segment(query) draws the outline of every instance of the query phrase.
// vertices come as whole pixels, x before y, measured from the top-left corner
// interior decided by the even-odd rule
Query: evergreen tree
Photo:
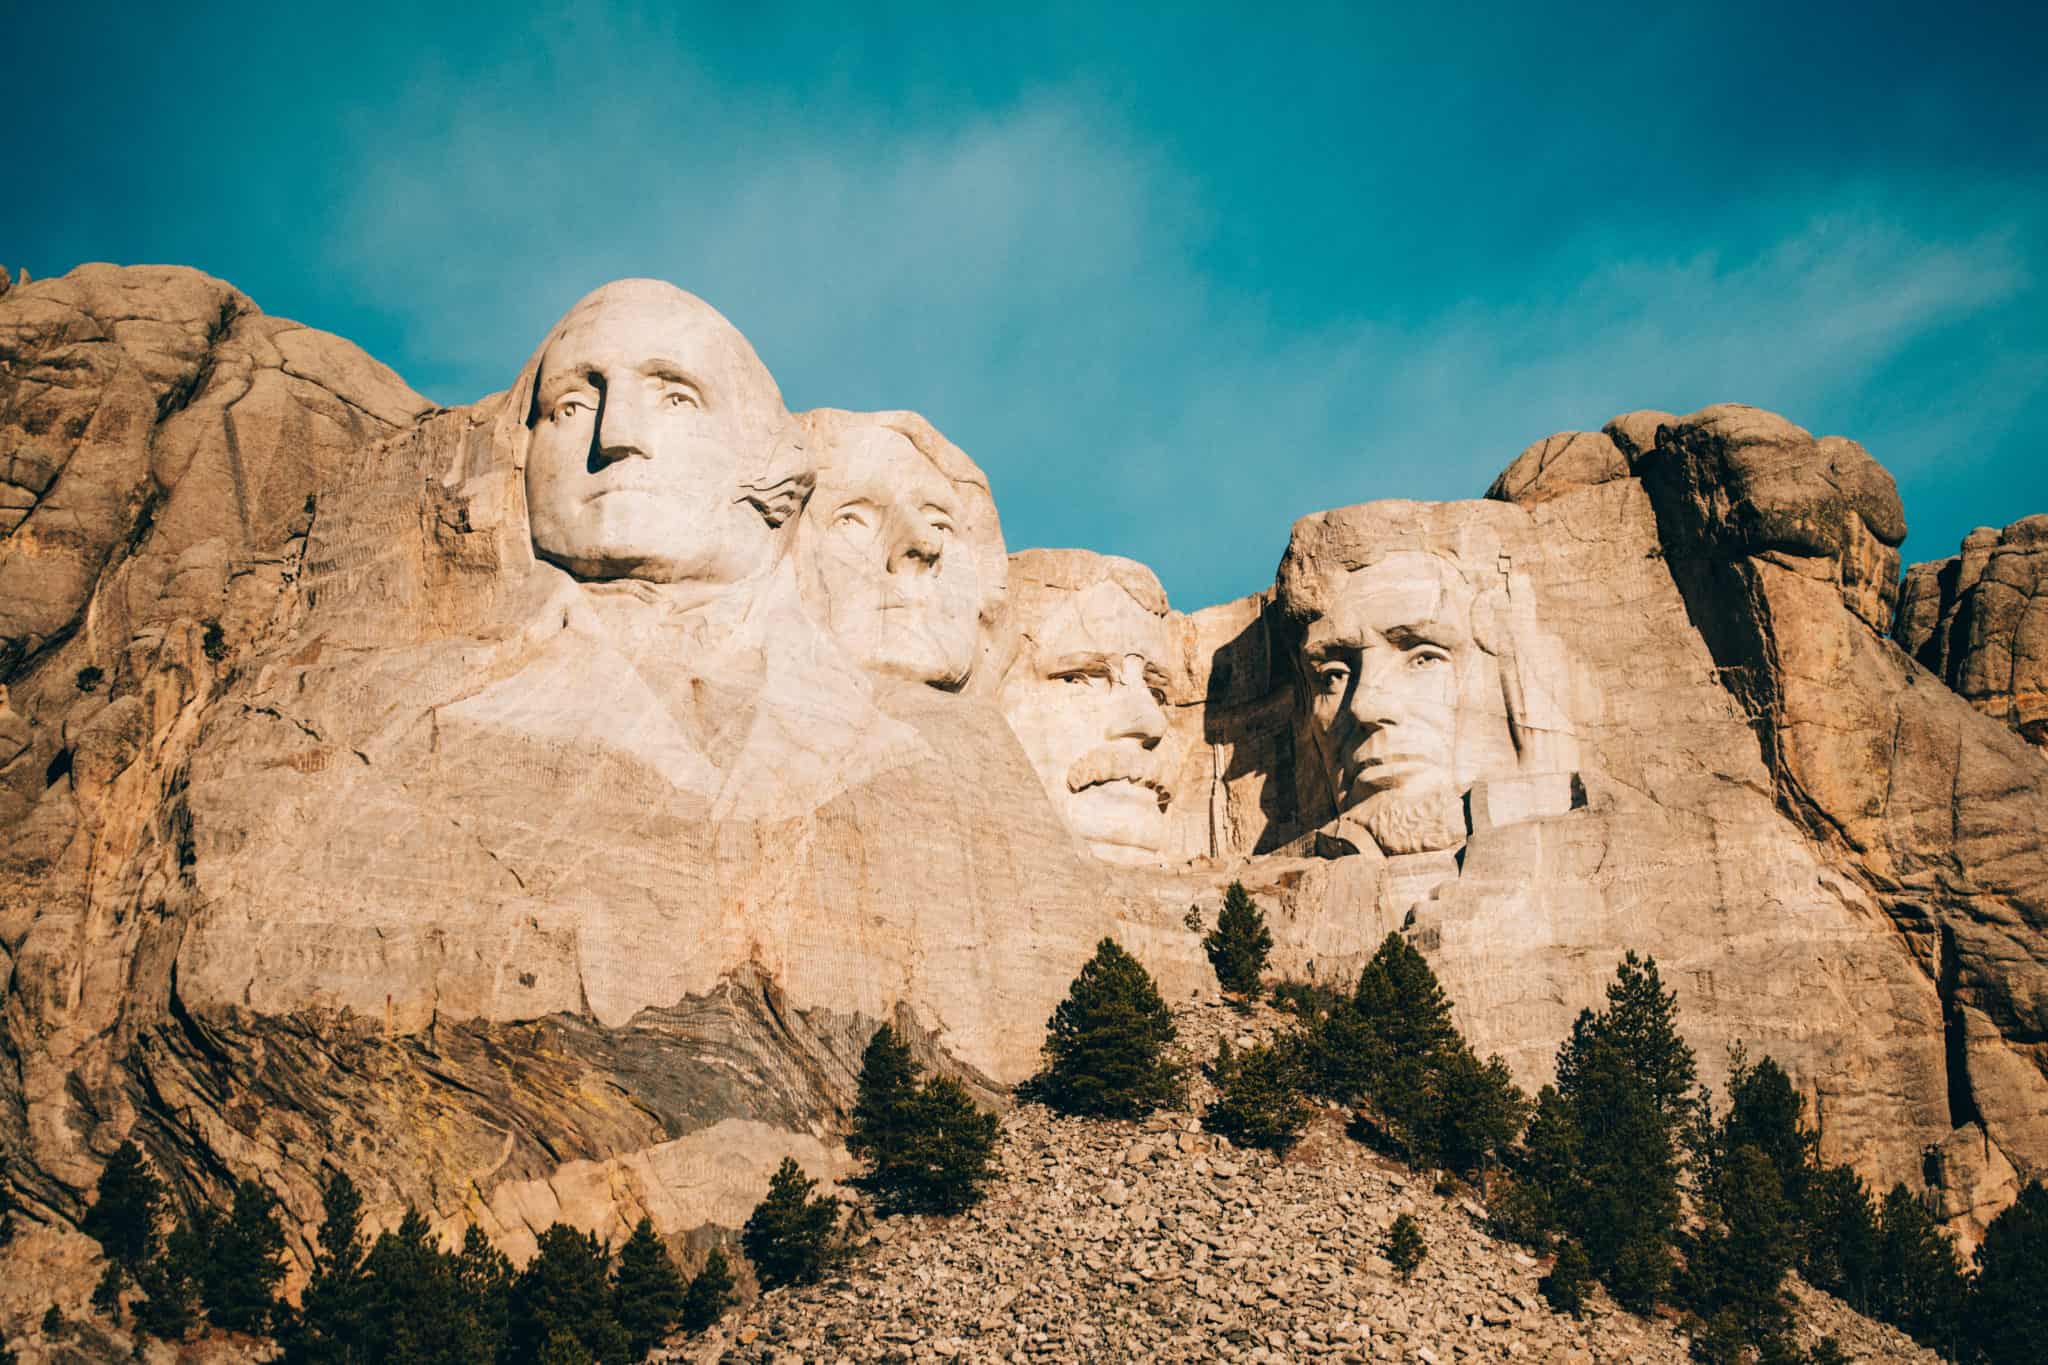
[[[462,1359],[485,1365],[496,1358],[507,1332],[511,1293],[516,1277],[508,1257],[494,1246],[478,1225],[472,1224],[465,1229],[463,1244],[453,1263],[455,1292],[459,1310],[460,1333],[458,1346]]]
[[[191,1221],[179,1220],[150,1259],[135,1271],[136,1282],[146,1296],[134,1309],[135,1322],[143,1332],[170,1341],[182,1341],[197,1322],[200,1314],[198,1275],[206,1254],[203,1237]]]
[[[1213,1074],[1221,1092],[1204,1113],[1203,1124],[1208,1131],[1221,1134],[1239,1146],[1283,1151],[1297,1140],[1309,1116],[1300,1094],[1300,1073],[1291,1049],[1263,1043],[1234,1056],[1227,1040],[1220,1040]]]
[[[815,1281],[828,1261],[838,1220],[839,1200],[830,1196],[813,1194],[816,1182],[804,1176],[794,1160],[786,1156],[772,1178],[767,1194],[746,1220],[741,1237],[742,1246],[764,1288]]]
[[[1468,1173],[1515,1138],[1528,1107],[1499,1058],[1480,1063],[1454,1025],[1449,1001],[1425,958],[1397,932],[1386,937],[1363,971],[1353,998],[1311,1018],[1300,1035],[1306,1086],[1344,1105],[1367,1105],[1388,1142],[1409,1160]]]
[[[1923,1344],[1954,1358],[1957,1353],[1967,1286],[1953,1245],[1937,1226],[1924,1204],[1900,1183],[1886,1195],[1878,1214],[1876,1270],[1872,1297],[1872,1314],[1901,1328]]]
[[[257,1335],[268,1333],[277,1306],[275,1291],[284,1274],[285,1234],[277,1216],[277,1198],[259,1183],[245,1179],[237,1184],[229,1214],[224,1217],[205,1209],[196,1223],[205,1252],[198,1273],[200,1296],[211,1324],[224,1330]]]
[[[1574,1242],[1567,1241],[1560,1246],[1551,1270],[1539,1280],[1539,1291],[1554,1311],[1577,1316],[1581,1314],[1594,1281],[1590,1264],[1583,1250]]]
[[[693,1334],[701,1333],[717,1322],[733,1298],[734,1280],[723,1246],[715,1245],[709,1251],[705,1264],[690,1281],[685,1295],[680,1323],[685,1330]]]
[[[622,1248],[612,1287],[613,1314],[625,1333],[632,1359],[642,1358],[673,1329],[681,1317],[686,1289],[671,1257],[648,1218],[643,1216]]]
[[[1875,1290],[1879,1252],[1876,1212],[1869,1194],[1861,1179],[1848,1167],[1819,1165],[1807,1176],[1800,1274],[1815,1287],[1835,1295],[1860,1311],[1871,1312]]]
[[[979,1199],[982,1186],[995,1177],[994,1151],[1000,1132],[1000,1119],[979,1109],[959,1083],[943,1076],[920,1084],[918,1067],[891,1027],[879,1028],[866,1049],[848,1147],[871,1164],[865,1180],[886,1209],[955,1213]]]
[[[1664,991],[1653,959],[1639,961],[1633,952],[1626,954],[1607,993],[1607,1010],[1582,1012],[1557,1057],[1557,1084],[1541,1091],[1526,1139],[1525,1175],[1538,1186],[1562,1228],[1579,1242],[1594,1270],[1619,1302],[1645,1312],[1667,1288],[1671,1269],[1671,1242],[1679,1219],[1679,1138],[1696,1108],[1693,1055],[1677,1034],[1675,996]]]
[[[1976,1257],[1978,1269],[1970,1299],[1971,1342],[1990,1365],[2017,1365],[2036,1360],[2048,1339],[2048,1190],[2036,1179],[2022,1189],[2016,1201],[1991,1223]]]
[[[1182,1092],[1181,1075],[1165,1053],[1176,1034],[1170,1014],[1147,971],[1111,938],[1104,938],[1051,1017],[1044,1052],[1048,1064],[1037,1080],[1036,1092],[1056,1109],[1072,1114],[1112,1118],[1137,1118],[1178,1100]]]
[[[362,1360],[353,1347],[364,1338],[364,1245],[361,1230],[362,1201],[358,1189],[346,1174],[336,1170],[328,1174],[322,1186],[323,1218],[316,1235],[317,1252],[296,1321],[283,1336],[284,1358],[290,1365],[335,1365]]]
[[[1687,1240],[1686,1286],[1691,1307],[1722,1334],[1732,1331],[1760,1352],[1788,1351],[1792,1318],[1782,1281],[1793,1260],[1792,1247],[1796,1237],[1796,1213],[1784,1195],[1774,1162],[1759,1147],[1744,1142],[1716,1163],[1710,1182],[1701,1190],[1702,1224]]]
[[[483,1365],[491,1359],[489,1349],[479,1356],[456,1285],[454,1259],[441,1248],[423,1214],[409,1207],[398,1228],[380,1235],[364,1258],[364,1309],[360,1336],[348,1344],[355,1348],[354,1358],[367,1361],[402,1359],[426,1365]]]
[[[1227,890],[1216,927],[1203,939],[1204,947],[1221,986],[1225,992],[1244,997],[1256,996],[1273,942],[1262,912],[1239,881],[1233,881]]]
[[[118,1323],[120,1315],[119,1297],[124,1283],[124,1273],[119,1262],[108,1260],[90,1298],[94,1309]]]
[[[1404,1213],[1397,1216],[1390,1228],[1382,1248],[1384,1257],[1404,1279],[1410,1278],[1426,1256],[1427,1250],[1419,1225],[1411,1215]]]
[[[619,1365],[630,1358],[627,1336],[613,1313],[606,1250],[594,1235],[581,1232],[557,1222],[541,1232],[537,1253],[513,1284],[508,1317],[508,1356],[517,1365],[580,1351],[599,1365]]]
[[[106,1256],[133,1277],[157,1253],[166,1203],[162,1182],[147,1165],[139,1148],[131,1141],[124,1141],[110,1157],[97,1182],[95,1201],[80,1222],[79,1229],[99,1242]]]
[[[1496,1055],[1482,1064],[1461,1039],[1440,1055],[1429,1079],[1432,1106],[1426,1131],[1426,1150],[1437,1165],[1464,1174],[1480,1169],[1490,1157],[1506,1149],[1522,1130],[1530,1107],[1523,1093],[1516,1087],[1504,1061]]]
[[[876,1029],[865,1050],[846,1147],[857,1158],[876,1159],[878,1165],[898,1151],[918,1088],[919,1068],[906,1041],[889,1024]]]
[[[1000,1120],[995,1114],[982,1111],[959,1082],[949,1077],[934,1077],[922,1085],[914,1101],[912,1128],[893,1179],[902,1206],[945,1214],[957,1213],[980,1199],[984,1186],[1000,1174],[994,1156],[1000,1133]]]
[[[1783,1197],[1796,1217],[1803,1219],[1808,1211],[1808,1185],[1818,1166],[1816,1136],[1803,1124],[1804,1101],[1785,1072],[1768,1056],[1752,1065],[1739,1045],[1731,1054],[1729,1091],[1730,1109],[1707,1156],[1708,1163],[1749,1146],[1768,1158],[1777,1176]]]

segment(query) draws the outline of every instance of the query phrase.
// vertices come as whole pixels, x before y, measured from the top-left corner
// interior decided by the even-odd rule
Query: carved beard
[[[1462,797],[1446,778],[1433,775],[1419,783],[1378,793],[1364,801],[1354,814],[1372,836],[1382,852],[1390,856],[1452,849],[1465,841],[1467,833]]]

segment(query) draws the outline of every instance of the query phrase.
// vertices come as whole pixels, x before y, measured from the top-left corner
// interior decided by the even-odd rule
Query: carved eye
[[[868,528],[871,524],[869,514],[864,507],[850,506],[841,509],[833,515],[831,525],[835,528]]]
[[[1065,684],[1086,687],[1103,680],[1100,674],[1084,669],[1075,669],[1053,675],[1054,680]]]
[[[692,391],[671,388],[663,396],[664,405],[673,408],[696,408],[702,406],[698,398]]]
[[[1338,662],[1327,662],[1315,667],[1315,676],[1318,686],[1323,692],[1333,694],[1342,692],[1348,684],[1351,674],[1351,670],[1348,665]]]
[[[1417,650],[1410,658],[1409,665],[1412,669],[1423,670],[1450,662],[1447,652],[1434,648],[1423,648]]]
[[[588,396],[580,394],[568,394],[557,400],[550,414],[551,420],[559,422],[583,412],[595,412],[595,404]]]
[[[1166,706],[1167,698],[1164,689],[1157,686],[1150,686],[1148,690],[1156,703],[1162,707]]]

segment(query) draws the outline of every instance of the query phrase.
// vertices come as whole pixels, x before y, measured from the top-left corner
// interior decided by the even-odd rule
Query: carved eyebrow
[[[1110,662],[1110,656],[1100,652],[1082,652],[1063,656],[1053,662],[1047,669],[1047,673],[1058,673],[1078,671],[1089,668],[1097,668],[1108,669]]]
[[[1463,633],[1445,623],[1422,623],[1389,627],[1381,632],[1387,641],[1399,648],[1410,649],[1422,646],[1433,646],[1447,650],[1455,648],[1464,642]]]
[[[1162,668],[1148,660],[1143,671],[1146,682],[1150,685],[1164,689],[1169,681],[1167,674]]]
[[[651,378],[663,379],[688,385],[701,391],[702,385],[677,362],[663,357],[654,357],[642,363],[638,368],[640,373]]]

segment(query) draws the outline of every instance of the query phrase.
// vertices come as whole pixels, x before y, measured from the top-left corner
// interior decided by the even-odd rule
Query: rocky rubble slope
[[[1385,1159],[1344,1135],[1341,1115],[1326,1110],[1285,1158],[1239,1150],[1201,1131],[1197,1115],[1215,1091],[1197,1075],[1184,1112],[1157,1114],[1141,1124],[1064,1119],[1039,1106],[1021,1106],[1006,1121],[1002,1178],[982,1204],[957,1219],[899,1218],[875,1224],[846,1268],[819,1286],[772,1291],[701,1339],[670,1348],[669,1361],[800,1362],[955,1359],[1066,1362],[1134,1360],[1433,1361],[1479,1358],[1569,1362],[1688,1360],[1687,1341],[1671,1318],[1639,1319],[1599,1297],[1583,1320],[1552,1313],[1537,1290],[1547,1262],[1487,1235],[1480,1206],[1463,1193],[1438,1194],[1427,1177]],[[1825,1295],[1796,1285],[1801,1344],[1831,1335],[1854,1360],[1936,1361],[1937,1357]],[[1177,1009],[1185,1058],[1212,1056],[1217,1036],[1267,1036],[1279,1021],[1264,1008],[1250,1019],[1214,1003]],[[1421,1223],[1429,1255],[1410,1281],[1402,1281],[1379,1253],[1388,1227],[1404,1211]]]

